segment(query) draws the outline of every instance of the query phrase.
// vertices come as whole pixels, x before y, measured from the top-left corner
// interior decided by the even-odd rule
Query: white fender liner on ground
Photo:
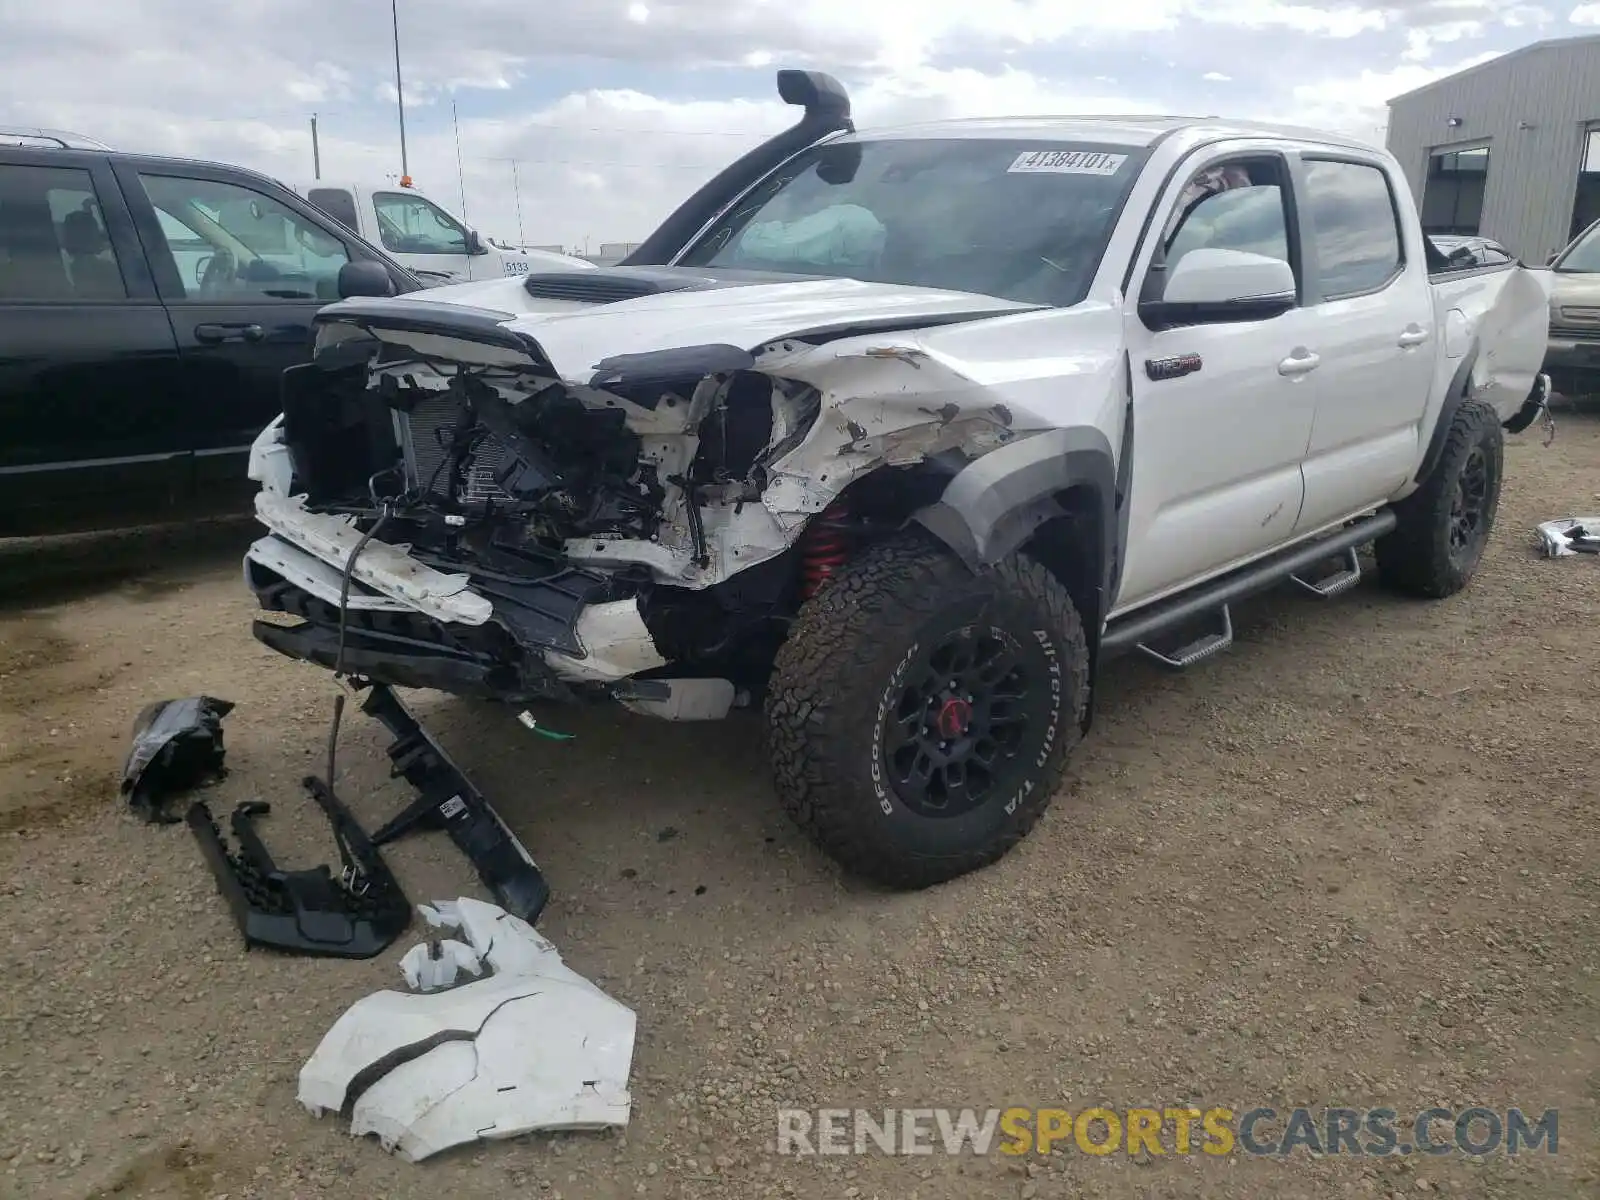
[[[377,1134],[383,1146],[414,1162],[462,1143],[508,1138],[539,1130],[575,1130],[627,1125],[632,1104],[627,1087],[636,1028],[635,1013],[565,966],[554,946],[525,923],[494,905],[464,898],[420,910],[432,925],[461,929],[480,963],[493,973],[475,981],[419,995],[383,990],[359,1000],[334,1023],[300,1073],[299,1101],[315,1114],[350,1111],[352,1135]],[[425,988],[455,972],[418,971],[419,959],[431,957],[425,944],[407,954],[403,970]],[[465,946],[456,943],[450,957],[470,975]]]

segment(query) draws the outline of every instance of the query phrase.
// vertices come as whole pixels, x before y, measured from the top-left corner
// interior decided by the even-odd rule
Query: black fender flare
[[[1420,485],[1434,470],[1443,452],[1445,441],[1456,414],[1469,396],[1471,389],[1471,374],[1479,354],[1479,346],[1475,341],[1452,377],[1422,460],[1412,481]]]
[[[1107,435],[1092,426],[1044,431],[1003,446],[969,463],[953,476],[938,501],[915,512],[912,518],[949,547],[974,572],[980,571],[1019,549],[1042,524],[1065,513],[1056,497],[1072,487],[1087,487],[1094,495],[1099,513],[1102,562],[1096,565],[1103,592],[1109,583],[1106,572],[1115,559],[1118,536],[1115,459]]]

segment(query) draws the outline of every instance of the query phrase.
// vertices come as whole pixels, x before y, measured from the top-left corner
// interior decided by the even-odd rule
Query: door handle
[[[1305,375],[1316,369],[1320,364],[1320,356],[1313,352],[1301,349],[1278,363],[1278,373],[1283,376],[1293,378]]]
[[[1399,336],[1398,345],[1404,349],[1411,349],[1423,344],[1430,338],[1428,331],[1415,327],[1410,327]]]
[[[260,342],[264,337],[264,331],[261,325],[253,323],[202,323],[194,327],[194,335],[198,341],[209,344],[214,344],[231,341]]]

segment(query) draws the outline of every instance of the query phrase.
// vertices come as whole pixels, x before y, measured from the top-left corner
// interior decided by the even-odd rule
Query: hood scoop
[[[798,281],[816,277],[767,272],[699,269],[659,266],[624,267],[618,266],[593,270],[529,274],[522,285],[529,295],[536,298],[600,304],[612,303],[672,292],[709,290],[766,283]]]

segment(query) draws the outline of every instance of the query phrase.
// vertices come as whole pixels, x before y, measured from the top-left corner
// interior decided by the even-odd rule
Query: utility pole
[[[318,133],[318,114],[312,113],[310,120],[310,124],[314,166],[314,178],[320,181],[320,151]]]
[[[467,201],[465,187],[460,138],[456,101],[452,98],[452,120],[454,129],[455,145],[458,162],[458,176],[461,198],[461,216],[464,221],[467,216]]]
[[[408,167],[404,113],[403,91],[398,24],[398,0],[391,0],[397,97],[401,156],[401,187],[409,187],[411,183]]]
[[[525,248],[526,242],[523,225],[522,211],[520,205],[520,194],[518,178],[518,159],[514,158],[498,157],[493,161],[509,161],[512,166],[514,197],[517,215],[519,238],[518,249]]]

